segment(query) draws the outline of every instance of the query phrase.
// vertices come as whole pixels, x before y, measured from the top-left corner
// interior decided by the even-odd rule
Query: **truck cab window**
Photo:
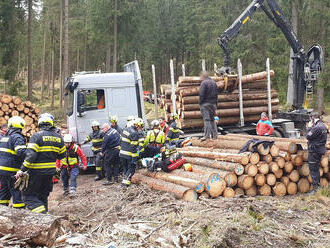
[[[83,109],[84,111],[88,111],[100,109],[104,109],[105,107],[105,94],[104,90],[98,89],[89,90],[85,89],[87,90],[81,90],[80,92],[84,97],[83,105]]]
[[[67,116],[71,116],[73,113],[74,97],[73,92],[69,92],[65,95],[67,102],[67,108],[66,110]]]

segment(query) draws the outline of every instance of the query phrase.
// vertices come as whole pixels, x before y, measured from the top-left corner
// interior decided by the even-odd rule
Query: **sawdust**
[[[87,242],[83,247],[132,247],[196,247],[200,248],[269,247],[329,247],[330,239],[330,233],[323,231],[329,229],[329,224],[323,224],[330,220],[330,198],[318,195],[309,197],[305,195],[278,197],[263,197],[224,199],[201,199],[193,203],[189,203],[178,200],[169,194],[153,191],[143,186],[133,185],[126,190],[121,189],[119,185],[103,186],[101,182],[93,182],[94,175],[81,175],[78,180],[78,188],[77,195],[72,198],[62,196],[62,187],[56,184],[50,198],[50,214],[69,217],[71,221],[71,232],[77,232],[85,235]]]

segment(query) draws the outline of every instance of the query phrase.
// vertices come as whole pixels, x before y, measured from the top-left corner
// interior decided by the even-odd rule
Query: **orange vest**
[[[105,99],[104,94],[100,99],[98,103],[98,104],[97,108],[100,109],[104,109],[105,107]]]

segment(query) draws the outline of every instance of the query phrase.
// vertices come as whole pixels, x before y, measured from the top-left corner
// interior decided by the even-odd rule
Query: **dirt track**
[[[50,213],[56,215],[69,215],[73,224],[72,231],[86,235],[89,244],[79,247],[109,247],[110,244],[116,247],[213,247],[217,248],[228,247],[311,247],[323,248],[330,246],[330,225],[322,222],[330,220],[330,198],[320,195],[309,197],[305,195],[289,196],[281,198],[264,197],[226,199],[222,198],[214,199],[201,199],[193,204],[177,200],[168,194],[152,191],[145,187],[133,185],[125,191],[120,189],[119,185],[102,186],[101,182],[93,182],[94,175],[80,175],[78,190],[76,198],[62,197],[62,187],[57,183],[50,198]]]

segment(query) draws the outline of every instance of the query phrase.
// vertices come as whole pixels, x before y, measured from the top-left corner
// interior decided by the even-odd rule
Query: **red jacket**
[[[273,125],[272,124],[266,116],[265,118],[264,118],[260,120],[259,121],[256,128],[257,135],[261,136],[270,135],[273,133],[274,129]]]
[[[65,158],[64,158],[61,160],[57,160],[56,164],[57,168],[61,168],[62,167],[67,168],[68,166],[71,168],[75,167],[75,166],[79,165],[79,157],[81,160],[84,168],[88,167],[87,166],[87,159],[82,149],[76,144],[72,144],[66,151]]]

